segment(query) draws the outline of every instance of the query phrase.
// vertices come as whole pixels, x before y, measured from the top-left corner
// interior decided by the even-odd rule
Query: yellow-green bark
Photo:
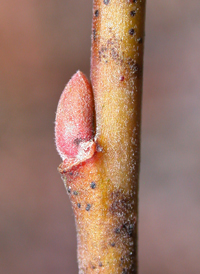
[[[96,134],[95,139],[96,151],[92,157],[69,169],[64,162],[60,165],[59,170],[68,190],[74,211],[77,229],[79,274],[102,273],[108,274],[137,273],[137,235],[138,213],[138,185],[140,154],[140,134],[141,112],[142,79],[143,59],[144,29],[145,0],[134,1],[122,0],[94,0],[93,15],[92,38],[91,77],[91,82],[94,95],[96,118]]]

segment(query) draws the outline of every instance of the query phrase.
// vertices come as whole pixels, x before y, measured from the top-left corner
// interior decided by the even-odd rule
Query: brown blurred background
[[[7,274],[73,274],[77,274],[75,227],[71,207],[62,182],[56,168],[61,161],[55,150],[54,141],[54,120],[58,99],[66,83],[78,68],[89,76],[90,41],[92,10],[92,1],[46,0],[9,0],[0,2],[0,182],[0,274]],[[140,274],[189,274],[200,274],[200,141],[200,15],[200,1],[172,0],[164,1],[152,0],[147,3],[146,35],[145,48],[142,139],[142,151],[140,189],[139,258]]]

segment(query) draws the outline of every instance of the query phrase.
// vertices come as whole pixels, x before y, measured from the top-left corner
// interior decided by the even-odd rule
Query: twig
[[[137,273],[137,234],[138,212],[138,183],[139,171],[141,108],[143,56],[145,0],[94,0],[93,15],[91,73],[92,88],[84,75],[79,72],[71,79],[61,97],[58,107],[56,119],[56,141],[58,150],[64,162],[58,167],[69,194],[74,210],[77,230],[79,274],[98,273],[114,274]]]

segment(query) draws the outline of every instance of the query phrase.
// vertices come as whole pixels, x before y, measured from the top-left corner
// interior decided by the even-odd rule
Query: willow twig
[[[58,150],[63,159],[63,163],[58,167],[69,194],[74,210],[77,230],[79,274],[98,273],[114,274],[137,273],[137,234],[138,212],[138,187],[140,152],[141,97],[142,93],[142,78],[144,30],[145,0],[94,0],[93,11],[92,44],[91,71],[91,87],[85,76],[79,72],[71,79],[61,97],[58,107],[56,122],[56,141]]]

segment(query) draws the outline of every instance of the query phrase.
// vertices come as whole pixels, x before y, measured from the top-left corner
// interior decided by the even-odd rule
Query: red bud
[[[83,154],[84,143],[93,140],[94,134],[94,106],[92,89],[90,84],[86,77],[82,72],[78,71],[71,79],[66,86],[60,98],[57,109],[55,127],[56,146],[59,154],[64,161],[67,158],[73,158],[77,157],[81,154]]]

